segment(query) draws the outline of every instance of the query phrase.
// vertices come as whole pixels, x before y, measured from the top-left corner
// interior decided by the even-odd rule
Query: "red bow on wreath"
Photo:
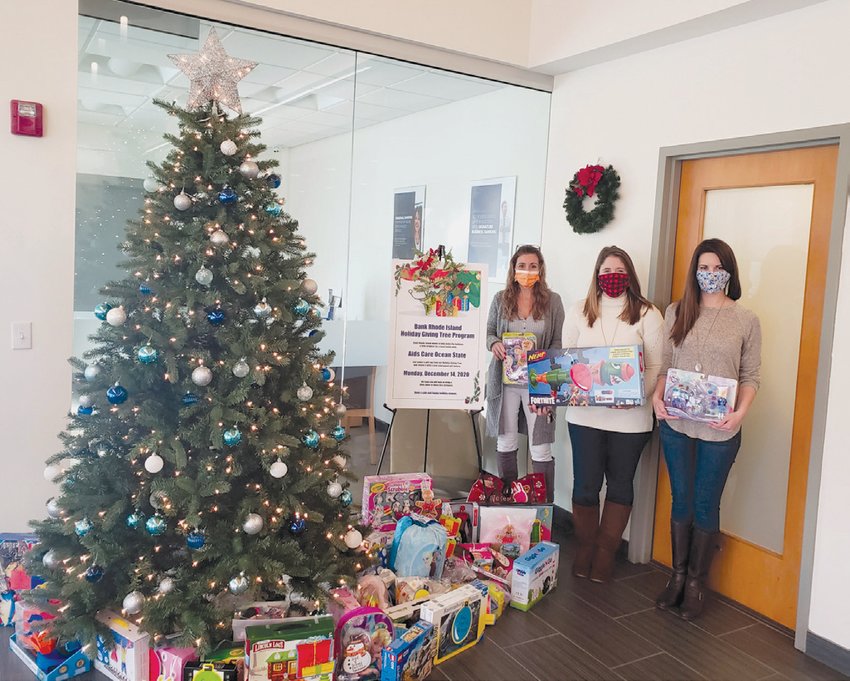
[[[600,165],[589,165],[577,172],[577,184],[572,190],[580,197],[587,196],[591,198],[594,194],[597,186],[603,175],[604,167]]]

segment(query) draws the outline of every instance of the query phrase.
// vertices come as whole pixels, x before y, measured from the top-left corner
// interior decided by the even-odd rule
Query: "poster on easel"
[[[390,336],[387,377],[387,405],[392,408],[475,410],[483,407],[486,364],[490,354],[486,350],[486,301],[487,267],[483,264],[455,263],[450,253],[441,258],[438,250],[432,249],[413,260],[394,260],[390,314]]]
[[[423,247],[425,195],[426,186],[420,186],[401,189],[397,189],[394,193],[393,220],[393,241],[392,258],[397,259],[412,259]]]
[[[468,260],[487,264],[491,281],[505,282],[512,252],[513,228],[517,177],[506,177],[472,182],[470,201]]]

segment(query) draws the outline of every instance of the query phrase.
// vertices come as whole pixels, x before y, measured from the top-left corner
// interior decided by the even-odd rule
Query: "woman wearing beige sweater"
[[[633,479],[639,459],[653,429],[652,406],[648,398],[646,405],[628,408],[588,407],[568,407],[566,412],[572,449],[574,481],[572,500],[574,525],[578,544],[572,574],[599,582],[609,581],[613,572],[615,555],[630,515],[633,498]],[[662,360],[663,338],[663,320],[659,310],[642,295],[640,285],[632,260],[626,252],[614,245],[602,249],[597,259],[587,297],[572,307],[566,316],[563,338],[564,347],[639,345],[643,347],[647,391],[654,388]],[[607,482],[606,497],[600,522],[599,497],[603,481]]]

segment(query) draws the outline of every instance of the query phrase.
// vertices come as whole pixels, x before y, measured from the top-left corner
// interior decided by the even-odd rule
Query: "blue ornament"
[[[218,308],[207,311],[206,315],[209,323],[214,326],[219,326],[223,324],[226,318],[225,312],[219,308]]]
[[[108,389],[106,395],[109,402],[114,405],[119,405],[125,402],[128,397],[128,392],[123,386],[116,384]]]
[[[324,367],[320,373],[320,379],[325,382],[330,382],[334,380],[335,374],[334,370],[328,367]]]
[[[340,441],[344,440],[346,436],[346,432],[345,428],[341,425],[337,425],[332,432],[332,436],[335,440]]]
[[[290,533],[294,536],[301,536],[305,532],[306,528],[306,522],[303,518],[299,517],[294,517],[290,520],[288,528]]]
[[[97,583],[102,579],[104,575],[104,571],[102,567],[98,565],[94,564],[85,571],[85,579],[90,583]]]
[[[128,528],[133,529],[137,529],[143,519],[143,515],[138,511],[134,511],[134,512],[128,515],[126,519],[126,524]]]
[[[139,293],[144,296],[149,296],[153,294],[153,290],[146,284],[145,285],[144,283],[139,285]]]
[[[181,401],[184,406],[190,406],[196,404],[199,400],[199,396],[191,392],[187,392],[182,396]]]
[[[232,447],[238,445],[242,439],[242,435],[238,428],[235,427],[224,432],[223,437],[225,444]]]
[[[307,301],[303,299],[299,299],[297,303],[292,308],[294,312],[300,316],[305,316],[310,311],[311,307]]]
[[[228,204],[234,204],[237,200],[237,194],[232,188],[226,187],[219,192],[218,196],[220,203],[227,205]]]
[[[282,206],[277,203],[272,203],[265,206],[265,212],[270,215],[274,217],[279,216],[282,211]]]
[[[351,505],[353,501],[353,496],[349,489],[345,489],[340,496],[340,502],[342,506],[347,507]]]
[[[158,536],[163,534],[167,528],[167,524],[165,519],[161,515],[157,513],[146,521],[145,526],[148,533],[153,536]]]
[[[279,188],[281,185],[281,179],[279,175],[273,173],[266,176],[266,181],[269,187],[274,188]]]
[[[205,544],[206,541],[204,532],[200,530],[192,530],[187,536],[186,541],[188,548],[195,550],[201,549]]]
[[[305,445],[309,447],[314,449],[318,447],[320,440],[319,436],[317,432],[313,430],[309,430],[308,432],[303,435],[302,440]]]
[[[137,357],[140,362],[144,364],[151,364],[156,362],[158,358],[158,350],[150,345],[146,345],[139,348],[137,352]]]
[[[89,534],[93,527],[92,522],[87,518],[83,518],[85,519],[80,520],[75,523],[75,533],[80,537],[84,537]]]
[[[107,314],[112,307],[109,303],[102,303],[95,306],[94,313],[97,318],[102,321],[105,321]]]
[[[77,411],[78,415],[91,415],[93,412],[93,407],[91,406],[85,407],[81,405],[82,406],[79,406]]]

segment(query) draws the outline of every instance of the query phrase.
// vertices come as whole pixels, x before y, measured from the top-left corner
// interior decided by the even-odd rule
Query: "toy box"
[[[80,649],[76,651],[52,668],[48,669],[41,669],[37,663],[37,656],[28,650],[20,646],[17,641],[16,635],[12,634],[9,645],[12,652],[23,661],[23,662],[39,681],[64,681],[86,673],[91,670],[91,659]]]
[[[379,532],[393,531],[398,521],[403,517],[416,513],[433,518],[439,517],[442,502],[434,499],[431,477],[425,473],[374,475],[365,476],[362,509],[362,519],[364,524]]]
[[[537,511],[536,507],[518,506],[493,506],[491,507],[481,507],[481,524],[479,534],[480,543],[489,544],[509,559],[515,559],[530,549],[532,532],[536,525]]]
[[[528,359],[530,403],[534,405],[565,406],[636,406],[645,404],[644,369],[642,346],[638,345],[572,348],[531,352]]]
[[[108,611],[103,611],[97,614],[97,619],[111,630],[112,644],[111,648],[99,635],[97,641],[97,656],[94,663],[96,668],[106,676],[115,681],[149,681],[149,635],[141,630],[138,626],[115,613]]]
[[[203,663],[212,664],[230,664],[234,665],[236,672],[235,678],[240,681],[244,678],[244,669],[245,651],[243,642],[231,641],[222,644],[212,651],[208,652],[204,657]],[[190,663],[186,668],[188,673],[188,669],[192,666],[200,667],[199,663]],[[188,675],[186,681],[189,681]]]
[[[236,663],[228,662],[214,662],[205,660],[188,662],[184,670],[184,674],[186,681],[239,681],[243,678]]]
[[[479,511],[479,504],[475,502],[463,501],[456,501],[449,504],[453,516],[461,521],[458,535],[459,543],[469,543],[477,541],[480,516]]]
[[[337,623],[335,631],[336,681],[376,681],[380,678],[382,663],[382,650],[391,643],[394,637],[394,624],[387,614],[377,608],[362,606],[345,614]]]
[[[329,614],[315,617],[291,619],[273,626],[249,626],[246,632],[247,681],[330,681],[333,677],[335,662],[333,646],[333,619]]]
[[[270,626],[280,623],[286,618],[289,606],[289,601],[266,601],[264,602],[254,602],[247,605],[231,620],[234,641],[245,641],[245,631],[248,626]]]
[[[493,624],[494,618],[488,614],[489,606],[489,595],[487,587],[477,580],[447,593],[438,596],[422,604],[420,613],[423,620],[434,625],[436,632],[436,648],[435,663],[439,664],[476,644],[483,634],[486,624]]]
[[[528,386],[528,372],[527,355],[536,348],[536,335],[529,332],[508,332],[503,334],[502,340],[505,350],[505,359],[503,363],[503,384],[510,385]]]
[[[405,631],[421,619],[421,608],[424,603],[431,600],[431,596],[429,595],[387,608],[386,613],[394,623],[394,629],[397,636],[399,631]]]
[[[150,650],[150,670],[149,675],[150,681],[184,681],[184,668],[188,662],[196,661],[198,656],[194,648],[184,648],[164,647]]]
[[[383,650],[383,663],[380,681],[424,681],[432,671],[434,658],[436,654],[436,637],[433,625],[420,620]]]
[[[557,581],[557,573],[559,558],[559,545],[544,541],[514,561],[512,573],[511,596],[511,606],[523,611],[527,611],[546,594],[556,587]]]
[[[668,413],[689,420],[701,422],[721,422],[735,406],[737,394],[738,381],[731,379],[718,377],[677,369],[670,369],[667,374],[664,393],[664,402]]]

